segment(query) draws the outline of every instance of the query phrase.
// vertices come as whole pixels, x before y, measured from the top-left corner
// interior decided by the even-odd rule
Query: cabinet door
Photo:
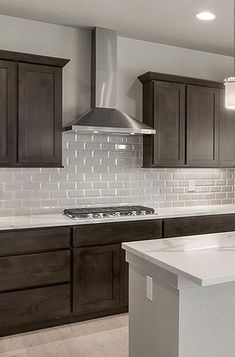
[[[71,313],[71,307],[70,284],[62,284],[55,286],[51,286],[11,292],[0,293],[0,336],[9,334],[10,333],[18,333],[23,331],[21,330],[28,330],[32,329],[33,325],[40,322],[57,319],[67,316]]]
[[[18,126],[19,130],[18,137],[18,159],[19,163],[27,165],[53,166],[57,166],[61,165],[61,145],[62,135],[61,112],[61,69],[56,67],[32,64],[19,64],[19,121]]]
[[[6,291],[23,289],[46,286],[68,282],[70,281],[70,250],[63,251],[51,252],[32,254],[3,257],[0,258],[0,291]]]
[[[164,220],[164,238],[195,235],[224,232],[235,231],[235,214],[222,214],[220,215],[206,216],[188,217],[172,218]]]
[[[160,166],[176,166],[185,164],[185,85],[181,84],[156,81],[154,83],[154,127],[157,132],[154,136],[154,143],[153,148],[154,152],[153,165]]]
[[[218,165],[218,131],[219,109],[219,89],[196,86],[188,86],[187,89],[187,158],[187,164],[193,166],[214,166]]]
[[[235,111],[233,110],[226,109],[225,106],[224,90],[221,90],[221,96],[220,94],[221,102],[221,112],[219,126],[219,162],[220,166],[235,166],[235,142],[234,138],[235,132]]]
[[[120,245],[110,245],[108,246],[99,246],[74,249],[74,261],[73,284],[73,311],[76,313],[91,312],[98,312],[102,310],[113,308],[120,305]]]
[[[8,164],[12,164],[14,160],[15,156],[15,146],[16,130],[17,126],[16,121],[16,65],[12,62],[4,61],[0,61],[0,165]]]
[[[123,250],[120,246],[120,297],[121,305],[126,307],[128,311],[129,289],[129,266],[125,258],[126,254],[125,250]]]

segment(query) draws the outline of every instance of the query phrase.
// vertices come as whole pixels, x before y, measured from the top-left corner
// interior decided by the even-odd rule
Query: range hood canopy
[[[156,130],[145,124],[138,121],[129,115],[117,109],[117,35],[115,31],[101,28],[94,28],[92,31],[92,70],[91,74],[92,80],[91,91],[91,103],[92,109],[87,112],[79,118],[75,119],[72,123],[67,124],[64,130],[66,131],[104,133],[129,134],[155,134]]]

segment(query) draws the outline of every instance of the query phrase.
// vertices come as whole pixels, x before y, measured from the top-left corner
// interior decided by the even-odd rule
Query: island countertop
[[[235,281],[235,232],[229,232],[227,233],[220,233],[165,239],[160,239],[147,241],[143,241],[127,243],[123,243],[122,246],[127,252],[131,253],[176,275],[181,276],[193,282],[202,286],[207,286],[231,282]]]

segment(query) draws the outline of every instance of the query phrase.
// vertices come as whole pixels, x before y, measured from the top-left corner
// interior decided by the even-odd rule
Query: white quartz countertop
[[[165,239],[123,243],[122,246],[125,250],[175,274],[181,276],[202,286],[208,286],[235,281],[235,232],[230,232],[226,233],[220,233]]]
[[[95,219],[83,219],[75,220],[65,216],[61,212],[61,214],[33,215],[16,216],[4,217],[0,217],[0,230],[18,229],[29,228],[45,227],[62,226],[68,226],[88,224],[119,222],[142,220],[160,219],[169,218],[179,217],[198,216],[209,215],[224,214],[235,213],[235,205],[223,205],[219,206],[212,206],[175,208],[166,209],[162,209],[156,214],[148,215],[144,216],[107,218]]]

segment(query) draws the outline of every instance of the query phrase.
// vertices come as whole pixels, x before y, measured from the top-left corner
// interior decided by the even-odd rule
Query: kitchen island
[[[195,236],[126,243],[122,245],[126,252],[126,259],[129,264],[130,336],[130,357],[154,357],[158,356],[165,357],[234,357],[235,353],[235,232],[229,232]]]

